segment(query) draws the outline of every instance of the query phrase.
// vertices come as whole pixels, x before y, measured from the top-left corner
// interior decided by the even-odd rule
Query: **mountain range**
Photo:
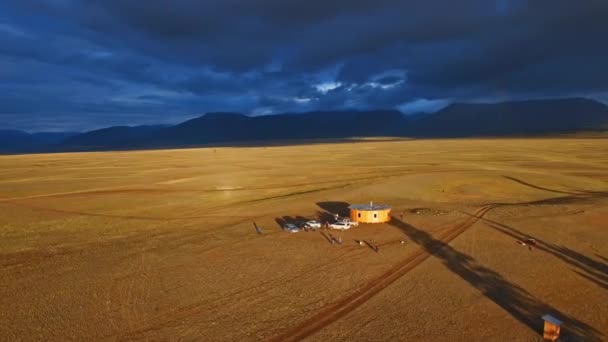
[[[160,125],[146,126],[116,126],[80,133],[69,132],[59,133],[28,133],[11,130],[0,130],[0,152],[7,153],[78,151],[157,148],[195,146],[214,144],[255,143],[267,143],[271,141],[282,141],[316,139],[340,139],[352,137],[376,137],[381,136],[404,137],[455,137],[543,135],[557,133],[608,129],[608,105],[592,100],[583,98],[554,99],[504,102],[498,103],[454,103],[434,113],[422,115],[408,115],[392,110],[354,111],[322,111],[294,114],[281,114],[252,117],[237,113],[221,112],[209,113],[173,126]]]
[[[70,137],[81,134],[77,132],[48,132],[28,133],[17,130],[0,130],[0,153],[31,152],[42,151],[50,149],[53,146],[58,146]]]

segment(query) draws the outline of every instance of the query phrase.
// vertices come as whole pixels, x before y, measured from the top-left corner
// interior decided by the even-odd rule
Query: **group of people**
[[[372,239],[368,242],[364,241],[365,240],[360,240],[356,241],[361,247],[365,243],[377,253],[379,253],[379,246],[378,242]],[[329,234],[331,245],[335,244],[342,245],[343,243],[341,236],[336,237],[331,234]],[[533,239],[527,239],[526,241],[529,248],[531,249],[531,245],[535,245],[536,241]],[[261,228],[254,221],[253,224],[258,234],[262,234]],[[325,222],[323,226],[329,229],[329,222]],[[308,232],[309,227],[305,225],[303,229]],[[527,245],[522,241],[518,241],[521,245]],[[400,240],[401,245],[405,243],[404,240]],[[315,229],[310,229],[313,230]]]

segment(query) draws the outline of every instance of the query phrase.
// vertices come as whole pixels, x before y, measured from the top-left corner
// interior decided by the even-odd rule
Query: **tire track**
[[[22,200],[46,198],[92,195],[123,194],[128,193],[154,193],[201,192],[241,191],[262,190],[268,190],[290,188],[312,185],[337,183],[334,180],[330,181],[297,184],[288,186],[274,186],[255,188],[213,189],[126,189],[97,189],[85,191],[80,191],[11,198],[0,198],[0,204],[6,204],[23,207],[33,210],[49,212],[59,214],[134,220],[155,221],[172,221],[198,219],[230,216],[235,218],[234,214],[226,215],[217,215],[210,214],[206,215],[171,217],[159,217],[97,213],[76,210],[60,209],[23,203]],[[479,170],[466,169],[462,170],[444,170],[422,171],[412,170],[380,176],[374,176],[351,179],[348,183],[344,183],[323,187],[252,199],[219,205],[207,208],[206,211],[215,211],[230,208],[234,206],[264,202],[269,200],[290,198],[296,196],[339,189],[347,188],[354,185],[365,183],[375,180],[412,175],[428,173],[459,172],[464,172],[481,171]],[[252,216],[236,216],[243,218],[252,218]]]
[[[252,215],[219,214],[210,214],[191,216],[169,217],[140,216],[134,215],[130,215],[108,214],[74,210],[60,209],[34,205],[18,202],[8,201],[4,202],[0,201],[0,205],[11,205],[29,209],[32,210],[58,214],[82,216],[97,217],[117,219],[133,220],[156,221],[168,222],[169,221],[190,220],[208,218],[238,218],[251,219],[256,217]]]
[[[224,188],[197,189],[195,188],[113,188],[105,188],[77,191],[56,193],[8,198],[0,198],[0,202],[9,202],[23,200],[48,198],[99,195],[115,195],[136,193],[141,193],[145,194],[150,193],[160,194],[177,193],[202,193],[233,192],[256,191],[284,189],[302,187],[323,184],[339,183],[341,180],[331,180],[327,181],[319,181],[293,184],[287,185],[272,185],[261,187],[246,187]],[[350,179],[351,182],[368,181],[388,177],[394,177],[408,174],[408,172],[385,175],[375,175]]]
[[[450,229],[446,231],[437,238],[441,243],[436,246],[430,251],[420,248],[396,265],[378,277],[370,281],[352,294],[330,305],[315,315],[296,326],[284,331],[269,341],[298,341],[312,335],[346,315],[363,304],[427,259],[443,244],[447,244],[456,238],[482,218],[486,214],[498,205],[486,205],[475,211],[471,216],[461,223],[454,226]]]
[[[340,183],[343,178],[334,180],[307,182],[286,185],[272,185],[261,187],[241,187],[224,189],[218,188],[203,189],[189,188],[126,188],[122,187],[118,188],[113,187],[109,188],[99,188],[79,191],[61,192],[28,196],[0,198],[0,202],[8,202],[33,199],[79,196],[88,195],[108,195],[119,194],[142,193],[156,193],[160,194],[197,192],[204,193],[255,191],[285,189],[324,184]],[[365,177],[351,178],[345,179],[349,182],[353,183],[360,182],[364,182],[381,179],[429,173],[464,172],[485,171],[477,169],[447,169],[443,170],[407,170],[385,174],[378,174],[370,173],[370,175]]]
[[[224,308],[232,303],[244,300],[255,299],[261,300],[261,295],[279,287],[283,287],[291,282],[305,277],[312,273],[316,273],[335,266],[336,262],[348,255],[362,256],[365,252],[360,249],[355,248],[346,250],[341,253],[337,256],[327,261],[320,265],[316,265],[308,268],[294,276],[282,276],[257,284],[254,288],[248,287],[227,294],[221,298],[216,300],[207,300],[195,303],[166,312],[155,316],[144,321],[138,326],[127,332],[105,337],[112,337],[121,340],[130,340],[145,339],[145,334],[154,331],[158,331],[164,328],[175,325],[175,323],[203,313],[204,312],[218,312],[215,319],[222,316],[230,315],[216,310]]]
[[[88,212],[52,208],[28,204],[14,200],[0,200],[0,204],[6,204],[23,207],[33,210],[50,212],[60,214],[85,216],[124,219],[156,221],[167,221],[186,220],[207,218],[220,217],[235,217],[254,218],[250,215],[242,216],[232,214],[228,215],[221,215],[215,214],[191,216],[169,217],[156,217],[129,215],[108,214]],[[328,187],[318,188],[307,190],[253,199],[230,203],[207,208],[208,211],[226,209],[237,205],[250,204],[276,199],[282,199],[302,195],[349,187],[352,183],[347,183]]]

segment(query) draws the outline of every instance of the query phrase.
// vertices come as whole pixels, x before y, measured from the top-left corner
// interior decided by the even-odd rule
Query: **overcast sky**
[[[5,0],[0,2],[0,127],[28,130],[83,130],[113,125],[174,123],[212,111],[236,111],[252,115],[352,108],[361,109],[398,109],[407,113],[435,110],[453,101],[489,101],[570,96],[584,96],[608,101],[608,0],[602,0],[319,0],[88,0]]]

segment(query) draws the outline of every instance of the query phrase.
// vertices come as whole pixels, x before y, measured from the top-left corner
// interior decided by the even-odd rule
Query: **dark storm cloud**
[[[243,0],[177,1],[151,0],[11,0],[0,4],[0,118],[6,128],[38,129],[44,126],[89,128],[115,124],[176,121],[208,111],[225,110],[257,114],[322,109],[357,108],[400,108],[405,110],[431,108],[449,101],[583,95],[605,99],[608,90],[608,44],[603,43],[608,33],[608,3],[604,0],[467,0],[459,1],[347,0],[325,1]]]

